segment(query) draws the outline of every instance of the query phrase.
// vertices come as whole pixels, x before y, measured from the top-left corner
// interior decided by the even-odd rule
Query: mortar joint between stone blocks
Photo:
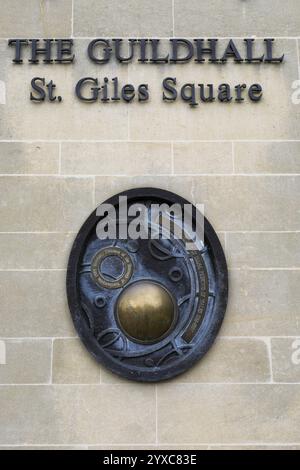
[[[158,387],[156,383],[155,385],[155,438],[156,446],[158,443]]]
[[[59,142],[59,149],[58,164],[58,174],[61,175],[61,168],[62,152],[62,144],[63,143]]]
[[[50,384],[53,384],[53,363],[54,347],[54,338],[51,338],[51,351],[50,368]]]
[[[175,175],[175,171],[174,158],[174,143],[172,140],[171,145],[171,175]]]
[[[172,27],[173,37],[175,37],[175,0],[172,0]]]
[[[95,175],[92,179],[93,186],[92,190],[92,194],[93,208],[97,207],[96,206],[96,178]]]
[[[231,144],[232,144],[232,173],[235,174],[235,144],[233,140]]]
[[[74,0],[72,0],[71,3],[71,38],[74,38]]]
[[[273,370],[272,356],[271,339],[272,338],[268,337],[264,339],[267,346],[268,356],[269,360],[270,376],[270,383],[272,384],[274,383]]]

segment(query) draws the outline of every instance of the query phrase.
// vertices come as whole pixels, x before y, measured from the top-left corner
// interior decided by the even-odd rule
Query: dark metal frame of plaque
[[[67,272],[67,294],[69,306],[75,327],[83,343],[96,360],[118,375],[134,380],[152,382],[171,378],[187,370],[206,353],[211,346],[220,328],[226,311],[228,291],[228,277],[226,259],[217,235],[208,221],[204,218],[204,247],[199,251],[187,251],[182,241],[172,239],[163,242],[159,240],[101,240],[97,238],[95,228],[99,220],[95,210],[82,226],[75,240],[70,254]],[[121,329],[116,313],[116,305],[121,294],[127,287],[142,280],[158,284],[169,292],[176,306],[176,316],[168,333],[155,342],[134,340]],[[127,196],[129,205],[139,202],[146,203],[170,204],[179,203],[182,207],[189,202],[173,193],[164,190],[151,188],[141,188],[122,192],[104,202],[118,207],[119,196]],[[120,260],[126,266],[121,279],[116,282],[101,274],[99,264],[107,256],[116,256],[116,261]]]

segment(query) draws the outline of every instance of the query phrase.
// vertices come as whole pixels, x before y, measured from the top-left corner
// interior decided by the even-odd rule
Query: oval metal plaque
[[[69,306],[75,327],[84,344],[94,357],[112,371],[126,378],[141,381],[157,381],[167,379],[184,372],[205,354],[212,344],[221,325],[227,305],[228,281],[226,260],[218,237],[207,219],[202,218],[204,230],[199,230],[197,209],[178,195],[162,190],[150,188],[128,190],[110,198],[91,214],[78,233],[71,251],[67,273],[67,293]],[[104,226],[112,228],[112,235],[103,237]],[[189,217],[179,218],[180,213],[185,214],[185,207],[189,207]],[[141,213],[145,222],[143,230],[137,220],[141,221]],[[124,218],[124,202],[125,198],[128,217]],[[109,206],[112,210],[108,218]]]

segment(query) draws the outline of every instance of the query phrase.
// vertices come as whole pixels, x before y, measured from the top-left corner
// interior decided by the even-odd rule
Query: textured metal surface
[[[135,341],[143,343],[151,343],[159,341],[167,335],[175,321],[177,308],[172,296],[166,288],[156,282],[140,280],[130,285],[119,295],[116,307],[116,316],[120,327],[128,337]]]
[[[184,242],[178,239],[134,240],[101,240],[97,238],[95,227],[99,219],[94,211],[87,220],[76,237],[70,256],[67,277],[67,291],[70,310],[77,331],[87,348],[97,360],[119,375],[138,381],[157,381],[172,377],[186,370],[205,354],[215,339],[224,317],[227,301],[227,269],[224,254],[217,236],[209,223],[205,218],[205,238],[199,241],[200,250],[187,251]],[[170,192],[149,188],[145,188],[121,193],[127,196],[129,205],[138,202],[148,205],[152,203],[188,203],[184,199]],[[119,194],[105,202],[118,206]]]

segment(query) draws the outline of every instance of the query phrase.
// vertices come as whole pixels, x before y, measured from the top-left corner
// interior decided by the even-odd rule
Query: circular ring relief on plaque
[[[129,379],[141,381],[159,381],[178,375],[194,365],[210,348],[219,330],[226,310],[228,290],[227,269],[225,257],[217,235],[205,217],[200,230],[198,225],[199,213],[195,206],[174,193],[152,188],[143,188],[126,191],[107,200],[92,213],[81,228],[74,242],[70,255],[67,273],[67,293],[69,305],[75,327],[81,339],[93,357],[113,372]],[[106,210],[110,207],[110,218],[115,224],[110,237],[99,236],[101,226],[108,222],[105,218],[107,213],[98,209],[105,205]],[[188,205],[189,217],[179,218]],[[124,202],[125,198],[128,217],[124,219]],[[143,214],[143,230],[141,230],[141,214]],[[137,214],[139,218],[138,223],[132,214]],[[157,215],[153,208],[161,208]]]
[[[121,288],[126,285],[132,276],[133,266],[131,259],[128,253],[120,248],[116,247],[107,247],[99,250],[95,255],[91,263],[91,274],[94,281],[101,287],[112,289]]]

